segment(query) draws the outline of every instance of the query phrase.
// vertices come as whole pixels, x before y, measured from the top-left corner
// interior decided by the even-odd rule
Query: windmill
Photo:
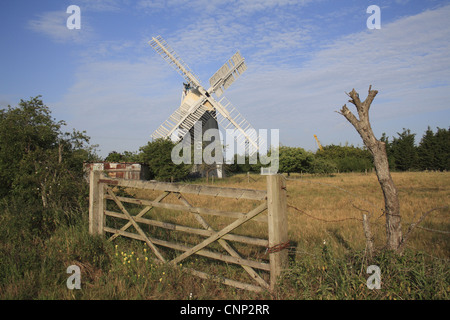
[[[209,80],[209,88],[205,89],[197,77],[187,65],[166,42],[160,35],[152,38],[149,43],[157,53],[161,55],[185,80],[180,107],[172,113],[166,121],[150,135],[153,139],[164,138],[170,138],[175,142],[179,142],[188,134],[194,137],[195,124],[200,121],[202,125],[202,135],[206,129],[213,128],[218,129],[220,125],[224,130],[231,129],[238,142],[248,155],[252,155],[258,151],[257,134],[250,124],[234,107],[229,100],[223,96],[223,92],[247,69],[244,58],[237,51]],[[217,176],[222,177],[221,165],[217,165]]]

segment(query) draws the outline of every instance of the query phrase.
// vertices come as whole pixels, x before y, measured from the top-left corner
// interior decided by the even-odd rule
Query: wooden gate
[[[271,290],[275,287],[277,278],[288,263],[288,253],[286,249],[288,242],[287,212],[285,180],[281,175],[267,175],[267,191],[174,183],[142,181],[109,178],[101,171],[91,171],[90,178],[89,233],[102,235],[106,233],[112,234],[109,240],[113,240],[119,236],[123,236],[144,241],[153,252],[157,262],[177,264],[194,254],[242,266],[254,283],[246,283],[218,276],[187,268],[190,273],[205,279],[214,279],[231,286],[252,291]],[[212,197],[257,200],[259,205],[247,212],[237,212],[195,207],[186,199],[185,194],[191,194]],[[197,228],[145,218],[144,215],[148,215],[152,208],[162,208],[178,212],[182,211],[192,215],[202,228]],[[206,238],[193,246],[155,238],[144,231],[143,225],[194,234]],[[234,241],[248,245],[265,247],[269,258],[267,262],[242,257],[228,242]],[[266,239],[230,233],[251,220],[267,223],[268,230]],[[117,187],[156,191],[162,193],[153,200],[124,197],[116,194]],[[203,217],[207,215],[220,216],[236,219],[231,223],[217,231]],[[106,225],[106,217],[110,217],[127,220],[126,224],[117,229]],[[182,253],[169,261],[166,260],[162,247],[173,249]],[[128,211],[123,203],[129,203],[144,207],[134,215]],[[216,241],[228,254],[219,253],[205,248]],[[179,204],[162,202],[170,194],[174,194],[178,200]],[[121,211],[115,212],[107,209],[107,201],[113,201]],[[270,280],[265,280],[255,269],[261,270],[269,275]],[[137,233],[126,231],[132,225]],[[267,216],[260,214],[267,210]]]

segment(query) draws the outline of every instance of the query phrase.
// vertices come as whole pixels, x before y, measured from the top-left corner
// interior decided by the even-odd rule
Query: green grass
[[[377,237],[377,251],[372,260],[368,262],[365,252],[361,225],[357,223],[326,224],[289,210],[289,236],[294,246],[289,249],[290,258],[289,267],[279,280],[279,284],[274,292],[255,293],[233,288],[213,281],[196,278],[185,271],[187,267],[211,273],[220,273],[233,279],[248,280],[241,267],[227,264],[197,256],[191,257],[175,266],[155,264],[152,259],[153,255],[143,242],[120,237],[111,242],[107,241],[107,237],[93,236],[88,233],[87,207],[70,227],[62,225],[49,235],[42,236],[26,226],[20,218],[26,208],[19,208],[0,211],[0,299],[183,299],[353,299],[449,299],[450,285],[448,234],[416,229],[403,255],[397,256],[383,250],[383,220],[374,220],[374,231]],[[335,177],[307,177],[323,184],[317,185],[288,181],[288,202],[319,217],[333,219],[360,215],[359,211],[353,209],[346,192],[339,192],[338,187],[361,196],[357,206],[363,206],[362,198],[382,207],[376,179],[370,175],[343,174]],[[448,204],[449,174],[427,173],[393,174],[400,193],[405,231],[417,212],[423,212],[437,206]],[[213,183],[217,185],[261,189],[265,187],[265,177],[256,176],[249,182],[244,174]],[[448,209],[431,214],[423,223],[423,227],[448,231]],[[70,290],[66,288],[67,267],[74,264],[81,268],[81,290]],[[366,283],[369,276],[366,272],[368,265],[378,265],[381,271],[381,289],[369,290]],[[209,205],[206,201],[192,196],[189,200],[196,205]],[[236,245],[240,252],[255,255],[254,249]],[[227,200],[231,211],[239,209],[239,203],[232,200]],[[176,212],[170,219],[188,219]],[[169,213],[156,210],[156,217],[161,218]],[[194,237],[180,237],[182,241],[199,241]],[[324,184],[332,184],[331,192],[327,191]],[[130,207],[130,212],[136,213],[139,209]],[[254,233],[260,234],[261,230],[255,227]],[[160,237],[167,237],[169,233],[161,233]],[[249,203],[245,210],[252,208],[253,204]],[[210,224],[221,223],[211,219]]]

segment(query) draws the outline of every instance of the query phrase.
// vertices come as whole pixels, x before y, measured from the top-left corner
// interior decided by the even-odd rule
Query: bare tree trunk
[[[58,163],[61,164],[62,162],[62,147],[61,140],[58,147]]]
[[[347,95],[351,98],[349,102],[355,105],[359,116],[359,120],[355,117],[345,104],[339,113],[345,117],[355,128],[360,135],[365,145],[374,157],[374,164],[378,180],[382,189],[384,197],[385,205],[387,244],[388,249],[397,250],[402,242],[402,236],[401,223],[400,208],[397,191],[391,176],[385,147],[385,143],[376,139],[371,128],[369,120],[369,111],[371,104],[378,92],[377,90],[372,90],[370,85],[368,95],[364,103],[359,99],[359,95],[354,89]]]

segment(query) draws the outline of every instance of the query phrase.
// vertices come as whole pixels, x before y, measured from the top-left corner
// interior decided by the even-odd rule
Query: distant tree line
[[[450,130],[439,128],[434,133],[429,126],[418,144],[417,145],[415,140],[416,134],[412,133],[409,129],[405,129],[390,141],[384,133],[381,139],[386,143],[386,149],[388,156],[391,170],[401,171],[416,170],[434,170],[439,171],[450,170]]]
[[[327,145],[315,153],[299,147],[279,146],[279,173],[302,173],[323,174],[370,171],[374,168],[372,156],[366,148],[347,145]],[[380,140],[386,143],[386,147],[391,171],[423,170],[450,170],[450,132],[446,129],[437,128],[435,133],[429,127],[418,145],[416,145],[415,136],[409,129],[405,129],[390,141],[384,132]],[[174,165],[171,160],[171,151],[175,144],[169,140],[157,139],[140,148],[138,152],[131,152],[127,151],[120,153],[113,151],[106,157],[104,161],[117,162],[141,162],[149,165],[152,179],[169,181],[186,179],[190,174],[192,166],[186,164]],[[235,154],[234,162],[226,165],[226,172],[233,174],[250,172],[260,173],[262,165],[258,154],[256,163],[250,163],[248,156],[244,157],[244,163],[239,163]]]
[[[51,115],[51,111],[38,96],[27,101],[21,100],[17,107],[10,107],[0,110],[0,199],[10,198],[21,199],[18,203],[35,202],[40,204],[31,207],[45,209],[48,213],[50,208],[60,208],[61,203],[73,205],[80,200],[73,197],[73,190],[82,188],[81,178],[83,175],[82,162],[101,160],[95,152],[95,146],[89,146],[89,137],[83,132],[75,131],[67,133],[62,130],[65,125],[64,121],[57,122]],[[401,171],[416,170],[450,170],[450,129],[437,128],[435,132],[429,127],[417,144],[416,135],[408,129],[403,129],[396,137],[390,138],[383,134],[380,140],[385,142],[391,170]],[[279,146],[279,173],[313,173],[362,172],[373,169],[371,153],[363,147],[358,147],[347,145],[328,145],[314,153],[299,147]],[[151,174],[150,178],[165,181],[186,179],[191,172],[192,166],[188,164],[175,165],[171,160],[171,152],[175,144],[169,140],[158,139],[147,143],[136,152],[112,152],[103,160],[113,162],[137,162],[149,164]],[[236,160],[225,168],[228,174],[252,172],[259,173],[263,165],[259,161],[255,164],[249,164],[248,157],[243,165]],[[59,219],[68,218],[63,215]]]
[[[450,170],[450,130],[439,128],[434,133],[429,126],[418,145],[415,140],[416,134],[411,133],[410,129],[405,129],[391,140],[383,133],[380,140],[385,142],[389,161],[390,169],[394,171],[407,171],[412,170],[419,171],[428,170],[445,171]],[[345,172],[362,172],[373,169],[373,160],[369,151],[364,147],[356,147],[352,145],[328,145],[323,147],[323,150],[319,150],[315,153],[307,151],[303,148],[282,146],[279,150],[280,158],[280,164],[279,171],[285,173],[322,173]],[[251,165],[247,163],[243,165],[235,164],[231,165],[232,172],[259,172],[262,164]]]

